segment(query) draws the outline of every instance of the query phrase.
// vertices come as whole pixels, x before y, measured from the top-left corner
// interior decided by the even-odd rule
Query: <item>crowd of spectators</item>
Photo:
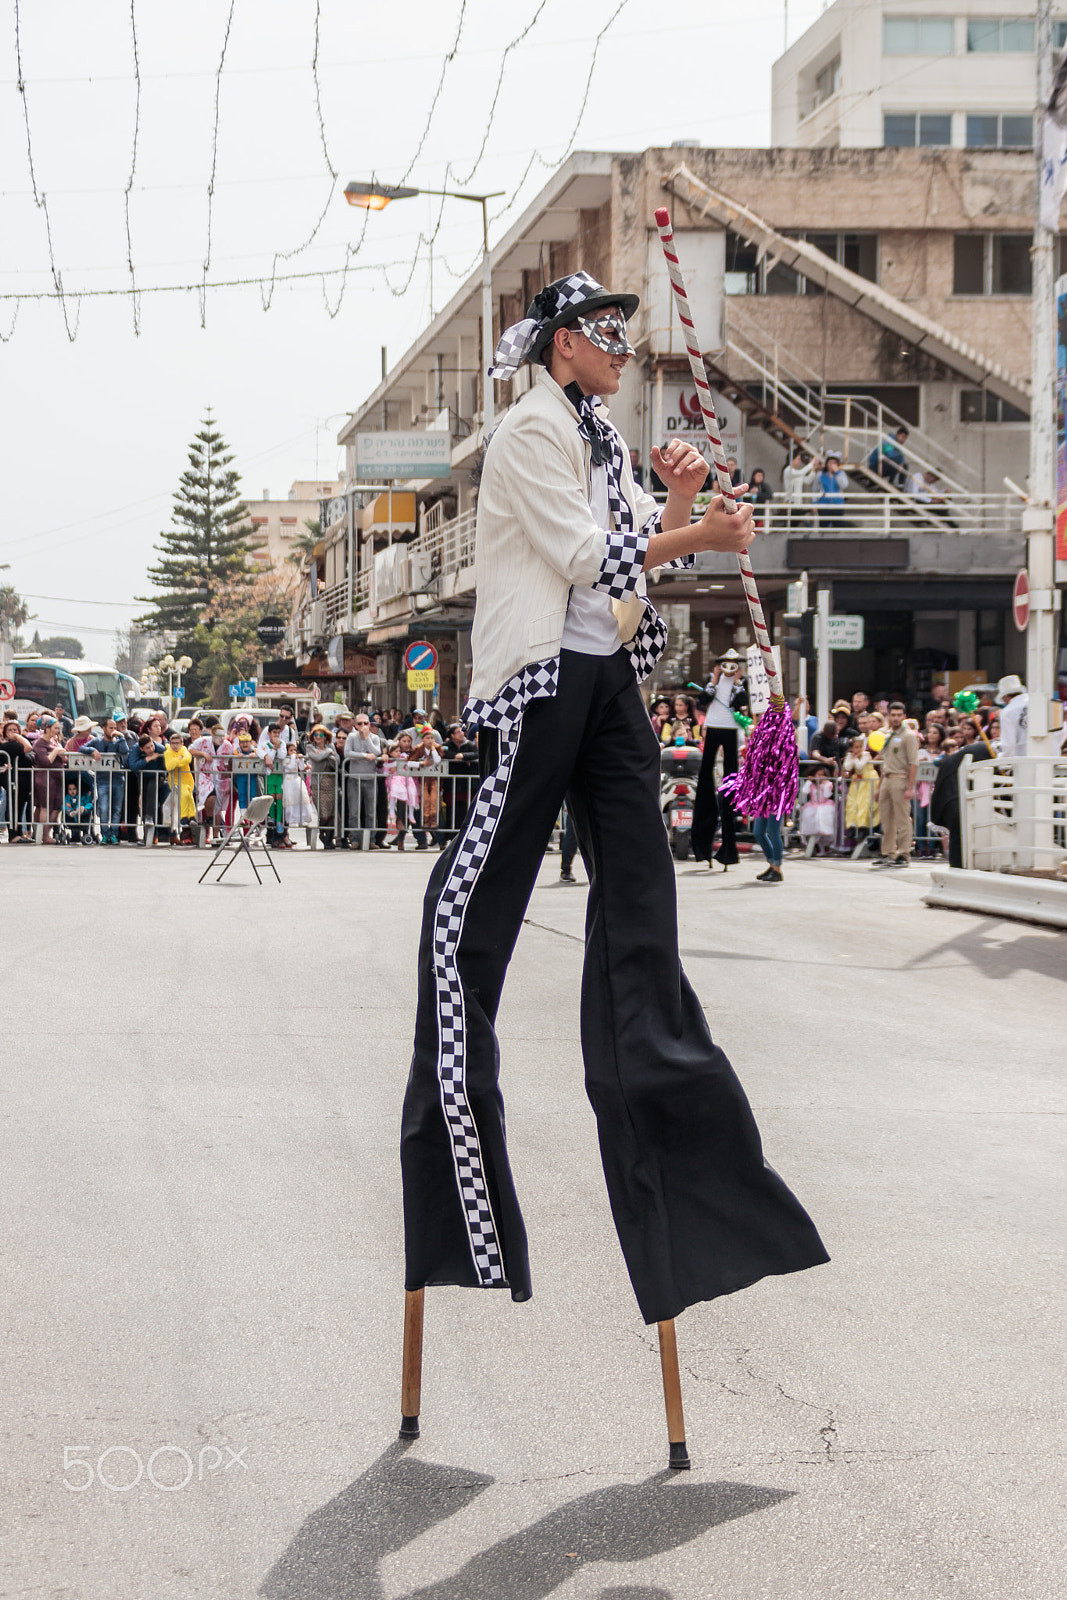
[[[0,724],[0,830],[8,842],[113,846],[149,842],[158,847],[221,843],[227,829],[257,793],[273,795],[267,838],[274,849],[292,849],[296,829],[315,830],[325,849],[403,848],[410,831],[419,850],[443,846],[464,820],[478,777],[478,751],[459,723],[448,724],[437,709],[338,711],[331,725],[298,716],[290,703],[261,723],[254,708],[231,719],[227,728],[216,714],[190,717],[179,730],[159,711],[141,718],[112,715],[95,724],[87,715],[72,720],[60,710],[31,712],[23,722],[9,710]]]
[[[292,849],[297,829],[314,830],[325,849],[404,849],[410,833],[417,849],[442,848],[462,824],[478,781],[478,749],[459,722],[448,724],[437,709],[339,709],[329,726],[284,704],[261,723],[254,708],[231,717],[228,728],[213,714],[191,717],[179,731],[159,711],[138,718],[70,719],[61,710],[32,712],[23,722],[10,710],[0,720],[0,837],[11,843],[191,845],[220,843],[226,830],[259,792],[273,796],[268,835],[273,848]],[[967,749],[979,756],[1021,752],[1011,744],[1022,699],[1013,689],[1003,709],[988,692],[968,711],[953,704],[947,687],[936,683],[915,716],[901,703],[870,699],[863,690],[834,703],[830,719],[821,728],[805,700],[792,707],[801,761],[801,791],[793,837],[820,854],[882,839],[882,857],[905,865],[914,842],[919,856],[940,855],[946,834],[935,797],[937,767]],[[679,692],[652,701],[651,724],[662,745],[704,747],[708,696]],[[743,725],[748,696],[742,679],[727,701]],[[906,802],[908,828],[899,814]]]
[[[890,857],[894,865],[906,865],[913,844],[919,857],[939,856],[949,840],[933,803],[937,769],[945,758],[969,749],[984,758],[997,753],[1019,753],[1001,739],[1001,710],[990,691],[973,697],[976,703],[970,711],[954,705],[947,686],[937,683],[914,716],[903,703],[880,699],[874,705],[862,690],[833,704],[830,720],[820,727],[807,702],[795,702],[793,716],[801,748],[807,747],[807,759],[803,760],[799,833],[821,853],[880,835],[883,845],[882,858]],[[895,764],[885,749],[902,730],[907,757],[902,795],[910,807],[912,835],[894,819],[892,849],[885,849],[889,831],[882,813],[896,785],[887,783]]]
[[[973,695],[973,710],[955,706],[946,685],[936,683],[912,716],[904,703],[881,698],[874,702],[861,690],[833,704],[830,719],[821,727],[805,699],[792,706],[800,756],[801,783],[797,814],[793,821],[793,841],[814,853],[852,852],[866,841],[872,851],[880,845],[879,864],[906,865],[913,848],[919,857],[937,857],[950,848],[951,818],[941,818],[934,795],[939,767],[945,759],[966,751],[981,756],[1024,753],[1000,725],[1026,692],[1016,679],[1003,679],[1007,707],[1000,706],[991,692]],[[653,728],[663,745],[705,747],[704,715],[709,696],[681,692],[656,698],[649,709]],[[739,703],[744,700],[743,684],[738,691]]]

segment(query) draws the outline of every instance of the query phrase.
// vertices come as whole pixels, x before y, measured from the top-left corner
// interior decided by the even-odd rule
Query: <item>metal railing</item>
[[[451,574],[473,564],[475,543],[475,510],[469,509],[456,517],[430,525],[428,518],[426,530],[411,545],[412,558],[427,557],[435,564],[436,572]]]
[[[1067,760],[1017,757],[961,763],[959,778],[963,866],[970,870],[1049,870],[1067,858]]]
[[[726,297],[726,349],[739,363],[740,371],[730,373],[740,382],[750,383],[754,379],[760,384],[765,402],[775,414],[807,438],[822,422],[822,410],[819,398],[820,375],[777,341],[767,335],[754,320],[738,307],[733,297]]]
[[[809,857],[820,854],[858,858],[876,855],[881,847],[880,774],[828,774],[826,769],[802,759],[800,763],[801,780],[797,803],[792,816],[781,824],[787,845],[801,846]],[[921,859],[935,859],[946,853],[947,832],[930,821],[929,793],[936,775],[935,763],[921,763],[916,795],[911,802],[912,834],[912,854]]]
[[[910,434],[904,451],[910,470],[936,471],[944,487],[957,495],[967,495],[980,490],[980,475],[939,442],[883,403],[855,393],[823,393],[823,375],[769,334],[734,297],[726,298],[727,349],[740,365],[730,374],[740,383],[758,382],[772,410],[804,437],[810,448],[823,455],[832,450],[844,459],[867,459],[874,450],[903,426]]]
[[[921,498],[902,494],[877,496],[855,490],[850,482],[849,489],[833,502],[820,501],[820,490],[808,491],[802,502],[792,503],[779,496],[755,507],[755,521],[762,534],[857,533],[869,536],[903,536],[917,532],[947,534],[1016,534],[1020,527],[1020,503],[1014,495],[1003,494],[957,496],[949,494]]]
[[[48,770],[43,783],[19,796],[17,778],[10,764],[0,772],[0,831],[7,830],[8,839],[21,832],[41,843],[47,831],[60,843],[120,842],[145,846],[183,843],[201,848],[219,843],[226,829],[243,815],[251,800],[267,793],[276,796],[268,824],[268,838],[276,845],[303,834],[309,848],[366,848],[399,844],[411,834],[416,848],[443,847],[462,825],[480,781],[477,766],[446,754],[438,765],[378,759],[370,772],[358,755],[314,764],[305,756],[273,765],[256,757],[216,756],[183,783],[162,767],[127,769],[111,756],[98,761],[68,753],[66,766]]]

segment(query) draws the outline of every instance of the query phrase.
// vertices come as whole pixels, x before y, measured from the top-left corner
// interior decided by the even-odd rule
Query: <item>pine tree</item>
[[[247,538],[254,530],[244,522],[248,509],[240,498],[240,476],[231,466],[232,456],[209,410],[189,449],[189,466],[182,476],[174,500],[171,528],[161,532],[157,548],[159,558],[146,575],[159,594],[145,598],[154,610],[137,620],[147,631],[178,633],[178,645],[173,654],[188,653],[195,663],[186,677],[188,696],[199,696],[202,686],[196,664],[205,653],[203,638],[194,637],[198,626],[217,591],[240,581],[246,570]]]

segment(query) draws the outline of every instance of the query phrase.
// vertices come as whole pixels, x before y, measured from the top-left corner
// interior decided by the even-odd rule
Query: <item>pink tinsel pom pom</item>
[[[736,813],[755,816],[775,816],[781,819],[792,811],[796,803],[799,781],[798,753],[795,730],[788,708],[783,704],[780,708],[772,706],[763,716],[748,741],[741,770],[724,779],[719,791],[728,796]]]

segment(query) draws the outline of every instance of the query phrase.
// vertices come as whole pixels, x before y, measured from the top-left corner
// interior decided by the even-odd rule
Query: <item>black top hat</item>
[[[634,314],[641,302],[638,295],[612,293],[583,271],[577,271],[546,286],[535,296],[527,314],[530,318],[545,319],[532,348],[530,359],[536,360],[557,330],[596,310],[609,306],[618,306],[627,322]]]
[[[526,318],[502,332],[489,373],[500,379],[510,378],[526,360],[536,361],[558,329],[567,326],[583,316],[608,306],[617,306],[628,321],[640,304],[639,295],[612,293],[585,271],[579,270],[549,284],[540,290],[529,307]]]

